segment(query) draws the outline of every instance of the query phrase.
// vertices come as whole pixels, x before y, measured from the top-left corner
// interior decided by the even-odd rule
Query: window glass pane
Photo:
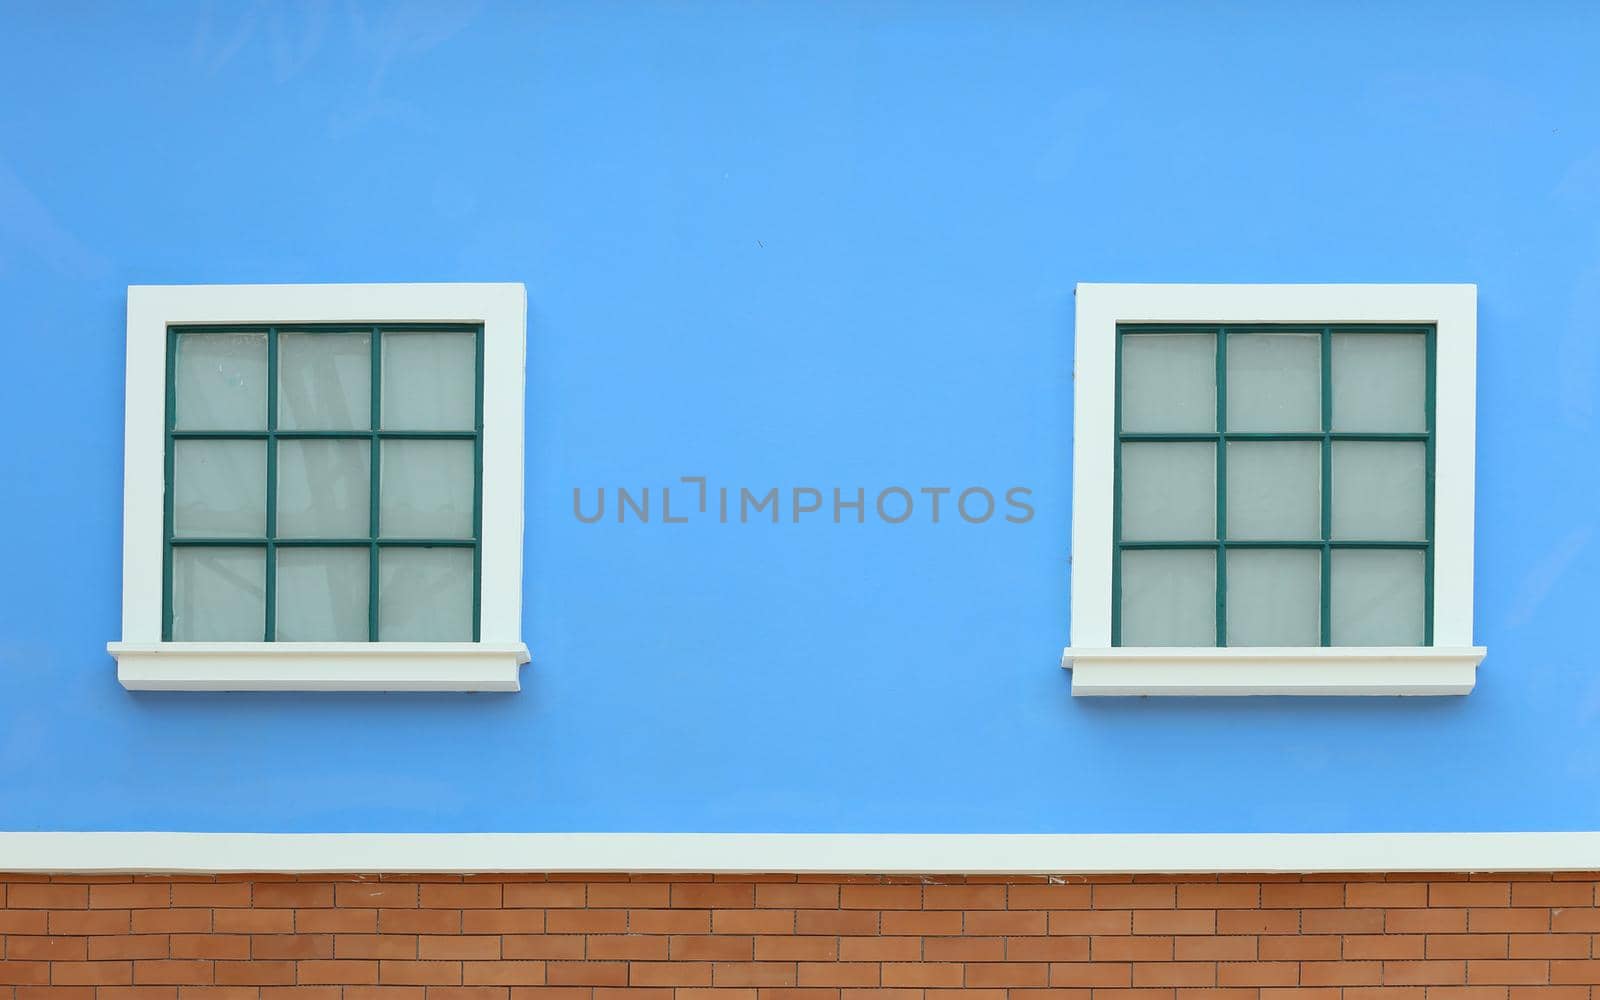
[[[1227,428],[1231,431],[1256,432],[1321,431],[1321,334],[1230,334],[1227,339]]]
[[[1247,540],[1301,540],[1321,538],[1321,444],[1317,442],[1232,442],[1227,445],[1227,538]]]
[[[470,641],[472,637],[472,592],[473,554],[470,548],[384,548],[380,555],[379,639],[385,641]]]
[[[276,551],[277,564],[276,581],[275,638],[280,641],[364,641],[368,640],[369,551],[365,549],[280,547]]]
[[[369,470],[371,448],[368,440],[280,440],[278,444],[278,475],[277,536],[285,538],[351,538],[368,536],[370,515]]]
[[[371,420],[370,393],[371,371],[370,334],[283,333],[279,336],[278,359],[279,375],[278,428],[282,430],[330,430],[369,429]]]
[[[1125,444],[1122,449],[1122,539],[1127,540],[1200,540],[1216,538],[1216,487],[1215,446],[1210,443],[1162,443]]]
[[[1320,644],[1320,550],[1249,550],[1229,550],[1227,555],[1226,592],[1227,639],[1229,646],[1315,646]]]
[[[194,546],[177,546],[172,551],[172,641],[262,641],[265,636],[265,548]]]
[[[1333,429],[1344,431],[1417,432],[1426,430],[1426,342],[1424,334],[1335,333],[1332,346]]]
[[[1122,429],[1133,432],[1208,432],[1216,429],[1216,371],[1215,336],[1211,334],[1127,334],[1122,336]]]
[[[389,440],[382,443],[380,505],[380,531],[384,538],[471,538],[473,533],[474,449],[472,441],[446,440]]]
[[[385,430],[472,430],[475,425],[476,375],[476,341],[474,333],[407,332],[382,334],[382,420]]]
[[[1208,550],[1131,550],[1121,553],[1121,590],[1120,645],[1125,646],[1216,646],[1215,552]]]
[[[264,537],[266,528],[266,493],[265,442],[257,440],[174,440],[173,526],[176,537]]]
[[[1330,621],[1332,645],[1340,646],[1394,645],[1399,646],[1421,645],[1424,638],[1424,606],[1425,557],[1422,551],[1400,550],[1341,550],[1332,552]]]
[[[1426,451],[1422,442],[1385,442],[1335,441],[1332,447],[1332,535],[1339,540],[1425,540],[1426,489],[1425,484]]]
[[[193,333],[177,335],[174,370],[175,426],[184,430],[264,430],[266,426],[267,378],[266,335],[262,333]]]

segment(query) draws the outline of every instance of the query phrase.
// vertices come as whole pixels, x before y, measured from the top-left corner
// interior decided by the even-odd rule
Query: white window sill
[[[475,692],[520,690],[519,668],[530,656],[522,643],[395,643],[307,643],[273,642],[203,643],[170,642],[150,643],[111,642],[106,648],[117,661],[119,682],[129,690],[248,691],[452,691]]]
[[[1408,695],[1463,695],[1474,689],[1476,669],[1486,652],[1485,647],[1345,647],[1155,648],[1151,647],[1067,648],[1061,665],[1073,671],[1072,694],[1078,696]]]

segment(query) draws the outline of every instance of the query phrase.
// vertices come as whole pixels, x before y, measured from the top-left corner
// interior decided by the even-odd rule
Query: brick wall
[[[0,876],[0,1000],[512,1000],[948,1000],[960,994],[984,1000],[1383,1000],[1600,1000],[1591,987],[1600,981],[1600,873],[1572,875],[1002,878],[797,876],[334,876],[166,877]]]

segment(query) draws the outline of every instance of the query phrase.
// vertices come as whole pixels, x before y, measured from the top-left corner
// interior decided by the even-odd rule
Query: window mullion
[[[1323,434],[1321,442],[1321,531],[1322,541],[1320,571],[1320,645],[1331,646],[1331,543],[1332,421],[1332,377],[1331,373],[1332,343],[1331,328],[1324,327],[1321,332],[1321,421]]]
[[[481,326],[475,331],[475,381],[474,452],[474,485],[472,527],[473,537],[472,603],[471,620],[473,642],[481,641],[481,587],[483,552],[482,529],[483,487],[484,381],[485,347],[485,329]]]
[[[1226,405],[1227,328],[1218,328],[1216,338],[1216,480],[1216,539],[1215,562],[1216,646],[1223,647],[1227,646],[1226,619],[1226,476],[1227,472]]]
[[[1122,483],[1122,456],[1123,446],[1121,439],[1123,429],[1122,410],[1122,359],[1124,335],[1120,329],[1114,331],[1113,412],[1112,557],[1111,592],[1111,646],[1121,646],[1121,611],[1122,521],[1121,513]]]
[[[1424,597],[1423,646],[1433,646],[1435,499],[1435,461],[1437,424],[1436,407],[1437,328],[1428,328],[1425,337],[1425,426],[1427,433],[1425,445],[1425,536]]]
[[[269,327],[267,335],[267,414],[266,457],[265,562],[265,610],[264,641],[275,641],[276,593],[276,565],[277,449],[276,434],[278,419],[278,337],[277,327]]]
[[[369,594],[368,625],[369,641],[378,641],[379,574],[380,496],[379,492],[381,451],[379,431],[381,422],[381,328],[373,327],[370,338],[370,422],[369,535]]]

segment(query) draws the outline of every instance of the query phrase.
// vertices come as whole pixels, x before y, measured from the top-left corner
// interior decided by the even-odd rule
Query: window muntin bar
[[[167,328],[165,478],[162,625],[163,641],[173,640],[174,593],[173,554],[176,549],[209,547],[265,550],[265,610],[261,639],[275,642],[277,550],[364,548],[368,554],[367,642],[379,639],[380,553],[387,549],[472,549],[471,640],[480,637],[484,340],[482,324],[438,323],[377,324],[185,325]],[[266,452],[266,533],[258,537],[177,537],[174,528],[175,443],[185,441],[262,441]],[[282,537],[278,526],[278,443],[282,441],[366,441],[370,445],[368,534],[357,537]],[[387,429],[382,426],[382,352],[385,333],[427,332],[473,336],[473,425],[471,429]],[[383,441],[468,441],[472,448],[472,493],[470,534],[462,537],[384,537],[380,521],[381,455]],[[362,334],[370,336],[370,421],[367,429],[279,429],[279,337],[283,334]],[[181,337],[208,334],[266,336],[266,427],[179,429],[177,369]]]
[[[1215,552],[1217,617],[1215,646],[1227,645],[1227,552],[1234,550],[1316,550],[1320,552],[1320,646],[1332,645],[1331,601],[1333,552],[1342,551],[1420,550],[1424,556],[1422,645],[1432,645],[1434,507],[1436,334],[1433,326],[1409,324],[1347,324],[1320,326],[1297,324],[1121,324],[1117,329],[1115,352],[1116,383],[1114,402],[1115,435],[1113,497],[1112,646],[1122,646],[1122,555],[1123,551],[1208,550]],[[1228,536],[1227,474],[1228,444],[1236,442],[1318,442],[1321,450],[1321,537],[1317,539],[1235,539]],[[1288,333],[1315,335],[1320,338],[1321,431],[1228,431],[1228,347],[1230,337]],[[1123,445],[1161,443],[1212,442],[1216,453],[1216,539],[1126,539],[1123,522]],[[1214,338],[1216,357],[1216,422],[1213,430],[1172,432],[1123,430],[1124,338],[1128,334],[1201,335]],[[1425,448],[1424,537],[1413,539],[1334,538],[1333,533],[1333,454],[1335,442],[1416,442]],[[1423,430],[1387,431],[1340,431],[1334,429],[1334,337],[1355,334],[1405,334],[1422,336],[1425,346]]]

